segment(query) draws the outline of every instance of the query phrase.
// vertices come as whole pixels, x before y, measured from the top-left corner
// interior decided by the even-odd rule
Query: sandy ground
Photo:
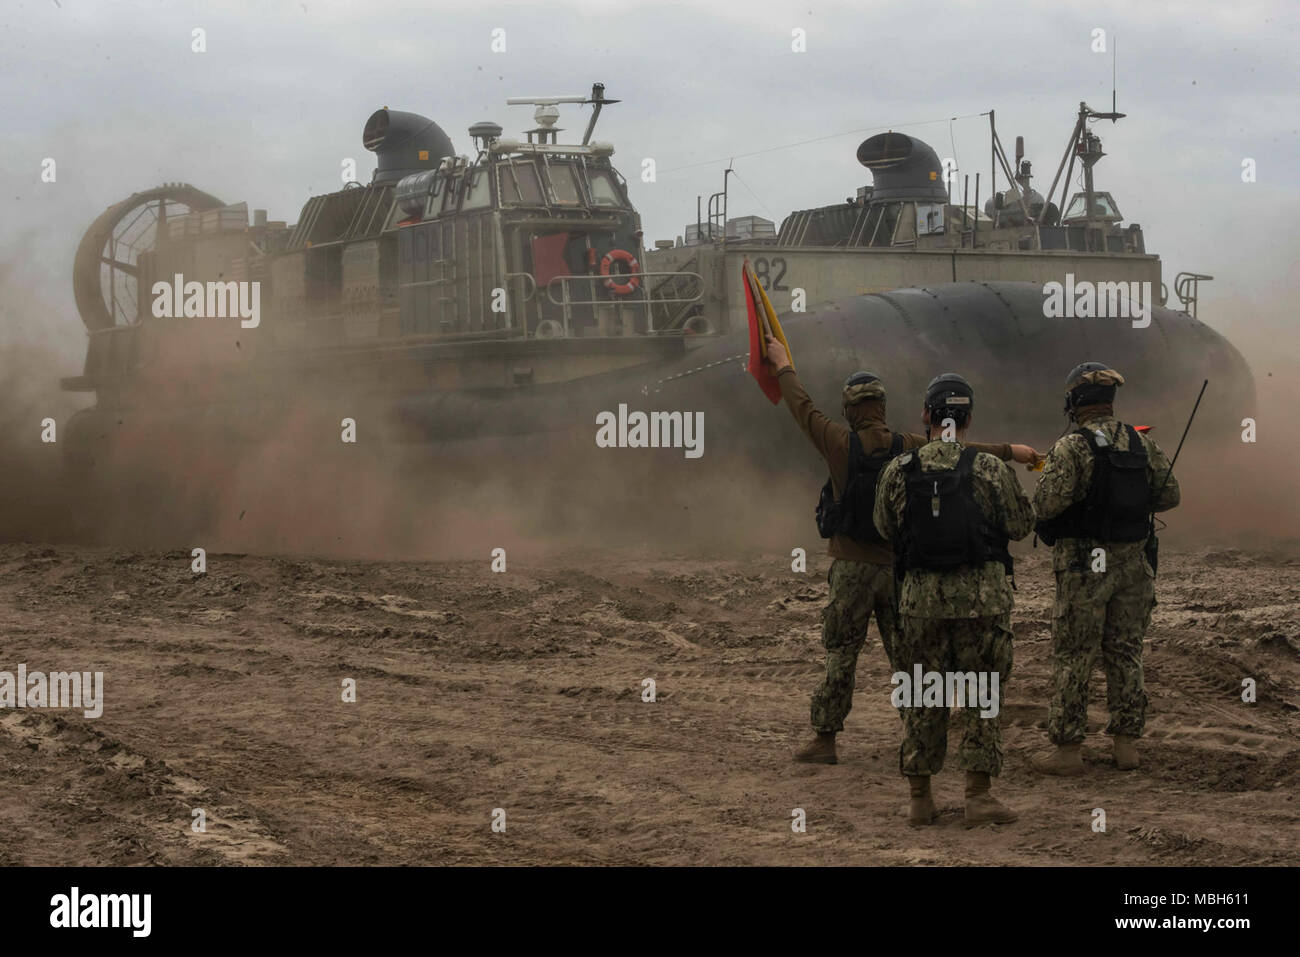
[[[1300,614],[1300,560],[1287,555],[1206,550],[1166,554],[1146,653],[1150,716],[1140,773],[1115,771],[1103,736],[1089,737],[1086,778],[1059,781],[1034,774],[1026,760],[1045,740],[1051,574],[1042,549],[1021,563],[1015,670],[1002,711],[1008,760],[998,793],[1023,814],[1015,825],[967,830],[961,824],[961,777],[953,763],[936,781],[940,826],[916,831],[905,826],[905,782],[897,775],[898,717],[888,702],[888,672],[874,627],[836,766],[798,766],[789,757],[808,734],[808,696],[818,677],[826,558],[797,575],[780,555],[713,561],[626,552],[576,553],[492,573],[487,562],[366,562],[211,555],[206,576],[192,575],[188,553],[143,554],[93,548],[0,545],[0,667],[104,671],[106,707],[98,720],[76,711],[0,710],[0,864],[641,864],[1300,864]],[[1097,673],[1090,716],[1094,732],[1104,726],[1104,682]],[[1258,703],[1240,701],[1242,677],[1258,680]],[[357,702],[341,701],[344,678],[356,679]],[[206,834],[190,828],[195,807],[207,814]],[[795,808],[806,812],[807,833],[790,829]],[[656,680],[657,701],[642,701],[644,678]],[[1092,810],[1106,809],[1107,830],[1094,832]],[[494,807],[507,813],[504,833],[490,827]]]

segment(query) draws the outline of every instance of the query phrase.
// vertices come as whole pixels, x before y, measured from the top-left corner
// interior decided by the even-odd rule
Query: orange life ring
[[[605,286],[612,292],[618,295],[627,295],[631,293],[639,286],[640,280],[638,262],[632,254],[624,250],[616,248],[607,253],[601,260],[601,275],[608,277],[604,282]],[[626,264],[630,271],[625,282],[616,282],[610,273],[610,267],[614,261],[620,261]]]

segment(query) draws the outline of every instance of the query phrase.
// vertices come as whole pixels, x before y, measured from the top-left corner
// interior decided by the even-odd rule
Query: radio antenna
[[[1116,84],[1117,44],[1116,37],[1112,32],[1112,112],[1112,125],[1117,121]]]

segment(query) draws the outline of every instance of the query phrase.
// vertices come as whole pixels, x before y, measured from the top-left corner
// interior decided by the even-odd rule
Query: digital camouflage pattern
[[[1053,566],[1057,583],[1052,629],[1052,664],[1053,696],[1049,712],[1049,738],[1057,745],[1080,741],[1085,737],[1088,688],[1093,669],[1100,657],[1107,681],[1107,700],[1110,717],[1106,733],[1141,737],[1147,704],[1142,664],[1142,645],[1154,604],[1154,573],[1144,554],[1144,542],[1109,543],[1083,538],[1063,538],[1053,546]],[[1086,496],[1092,479],[1093,454],[1085,437],[1072,433],[1059,440],[1048,454],[1033,500],[1039,519],[1051,519]],[[1164,452],[1148,437],[1139,433],[1147,452],[1153,511],[1165,511],[1180,504],[1180,491]],[[1119,451],[1128,450],[1128,433],[1106,406],[1093,411],[1081,410],[1076,414],[1080,426],[1101,430]]]
[[[1067,383],[1067,391],[1073,390],[1078,386],[1084,384],[1096,385],[1105,387],[1116,386],[1122,386],[1126,383],[1124,378],[1117,370],[1101,368],[1084,372]]]
[[[1107,562],[1106,572],[1056,570],[1057,586],[1053,617],[1051,662],[1053,693],[1049,710],[1048,731],[1050,740],[1057,745],[1081,741],[1085,738],[1089,680],[1100,656],[1106,676],[1110,719],[1105,733],[1140,737],[1144,728],[1147,699],[1145,694],[1142,658],[1143,641],[1154,604],[1154,576],[1140,550],[1135,557],[1118,563]]]
[[[858,658],[867,636],[870,617],[874,612],[886,654],[892,665],[897,630],[892,566],[838,559],[831,564],[829,601],[824,611],[822,640],[826,650],[826,674],[812,696],[811,715],[813,728],[818,732],[840,732],[852,705]]]
[[[1041,475],[1033,496],[1033,508],[1040,521],[1054,518],[1087,495],[1093,474],[1093,453],[1086,439],[1073,431],[1057,441],[1047,455]],[[1161,449],[1146,435],[1138,433],[1148,455],[1148,475],[1152,496],[1152,511],[1160,512],[1175,508],[1181,500],[1178,479],[1170,474],[1170,463]],[[1109,413],[1108,407],[1099,407],[1099,411],[1090,414],[1082,409],[1076,417],[1079,425],[1093,430],[1100,429],[1118,451],[1127,451],[1129,439],[1124,424]],[[1055,570],[1089,567],[1091,551],[1101,543],[1085,539],[1059,539],[1053,547],[1053,566]],[[1112,543],[1107,547],[1108,561],[1142,555],[1143,543]]]
[[[851,430],[857,432],[865,455],[891,447],[894,433],[886,425],[884,387],[880,382],[868,383],[845,390],[845,413],[848,425],[833,420],[818,410],[792,368],[786,366],[777,375],[787,407],[803,432],[827,463],[837,499],[843,495],[847,477]],[[892,565],[893,555],[889,545],[876,542],[860,542],[837,533],[829,539],[828,552],[833,558],[883,565]],[[1006,460],[1013,458],[1010,444],[968,443],[973,447]],[[918,434],[903,432],[903,450],[923,446],[927,440]],[[878,387],[881,398],[872,397]],[[847,402],[851,393],[853,402]]]
[[[884,383],[878,379],[869,382],[856,384],[845,388],[842,392],[842,407],[846,414],[849,408],[859,402],[867,400],[886,400],[886,392]]]
[[[1004,567],[1000,562],[987,562],[980,566],[947,571],[908,569],[899,593],[899,611],[902,616],[945,619],[976,618],[1010,614],[1014,598]],[[972,468],[974,499],[994,528],[1002,530],[1011,540],[1020,540],[1034,527],[1033,509],[1015,474],[1003,461],[983,451],[975,456]],[[913,454],[919,455],[923,472],[956,468],[963,446],[960,442],[947,442],[936,439],[914,451],[898,456],[881,472],[873,518],[879,532],[890,542],[898,539],[906,501],[905,477],[901,470]]]
[[[999,676],[998,698],[1004,701],[1013,659],[1013,640],[1009,615],[1002,615],[954,620],[903,616],[896,648],[896,669],[911,675],[915,664],[920,664],[924,672],[996,672]],[[944,766],[950,713],[947,707],[901,707],[905,735],[900,750],[900,772],[906,776],[936,775]],[[979,706],[960,708],[957,720],[963,732],[958,752],[959,768],[999,776],[1004,755],[998,716],[981,717]]]
[[[826,676],[814,693],[810,708],[815,731],[839,733],[851,707],[858,656],[866,637],[868,621],[873,610],[884,642],[886,655],[890,660],[897,613],[892,550],[887,543],[857,541],[839,533],[829,540],[828,551],[832,557],[830,602],[824,613],[823,642],[827,649]],[[785,402],[799,427],[827,463],[836,497],[842,497],[847,481],[851,431],[858,434],[864,454],[890,448],[894,435],[885,422],[885,385],[878,380],[853,386],[843,390],[843,409],[848,425],[834,421],[818,410],[791,366],[777,372]],[[1000,459],[1012,459],[1012,451],[1009,444],[971,445]],[[903,432],[903,449],[918,448],[926,442],[925,436]]]

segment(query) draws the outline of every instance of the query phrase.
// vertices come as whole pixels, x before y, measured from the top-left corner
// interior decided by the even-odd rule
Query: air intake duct
[[[869,201],[874,205],[883,202],[947,202],[948,194],[943,179],[942,165],[933,149],[924,142],[893,131],[867,138],[857,149],[857,160],[873,173],[873,186]]]
[[[436,123],[418,114],[395,111],[383,108],[372,114],[365,124],[363,135],[363,146],[377,154],[378,165],[372,178],[374,184],[394,182],[408,175],[425,170],[436,169],[444,157],[455,155],[451,140]]]

